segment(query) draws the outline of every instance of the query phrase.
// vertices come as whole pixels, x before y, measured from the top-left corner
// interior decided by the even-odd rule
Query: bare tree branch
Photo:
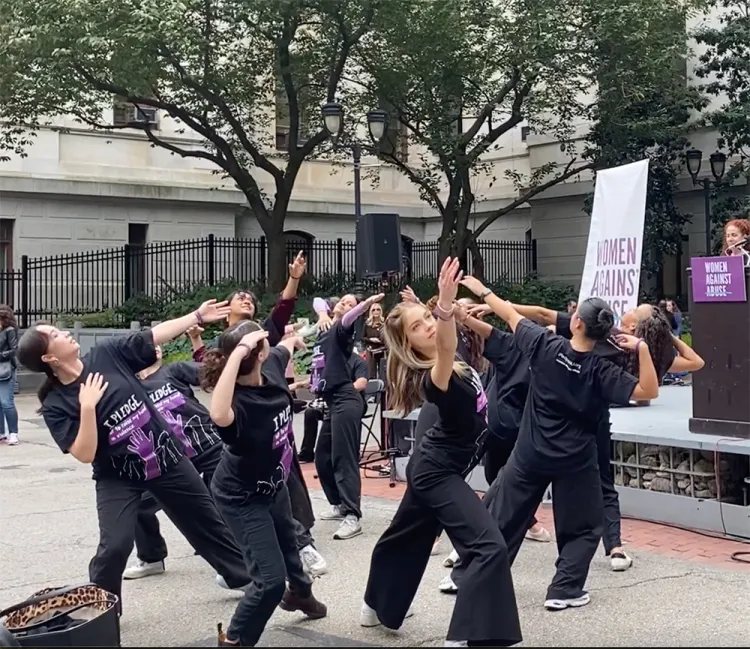
[[[484,123],[490,119],[496,107],[501,105],[510,92],[515,89],[520,79],[520,72],[515,68],[510,77],[498,92],[484,107],[476,118],[471,126],[461,137],[460,144],[462,147],[466,147],[478,133]]]

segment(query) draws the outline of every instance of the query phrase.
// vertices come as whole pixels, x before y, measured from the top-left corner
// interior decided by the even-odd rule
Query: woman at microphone
[[[723,242],[722,251],[724,256],[731,256],[739,254],[747,254],[750,249],[750,245],[748,245],[748,238],[750,238],[750,220],[746,219],[734,219],[727,222],[724,227]]]

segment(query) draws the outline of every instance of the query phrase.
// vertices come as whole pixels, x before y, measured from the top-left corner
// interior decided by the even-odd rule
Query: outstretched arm
[[[229,307],[227,301],[219,302],[215,300],[210,300],[205,302],[195,311],[187,315],[160,323],[152,328],[152,333],[154,345],[160,345],[170,341],[184,333],[193,326],[225,319],[229,313]]]
[[[438,282],[438,301],[434,313],[437,319],[436,330],[437,360],[431,370],[430,377],[433,385],[443,392],[447,391],[453,371],[458,340],[455,319],[455,300],[462,275],[458,259],[452,259],[448,257],[442,266]]]

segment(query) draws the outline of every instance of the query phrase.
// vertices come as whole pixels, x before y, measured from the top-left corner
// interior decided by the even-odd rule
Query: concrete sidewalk
[[[579,610],[549,614],[542,607],[547,584],[554,571],[555,547],[527,542],[513,570],[526,646],[746,646],[750,631],[750,617],[745,613],[750,574],[635,550],[635,567],[626,573],[612,574],[602,556],[594,562],[589,580],[592,604]],[[87,582],[87,566],[97,544],[98,534],[90,469],[59,453],[34,411],[36,404],[32,398],[19,398],[22,443],[17,447],[0,445],[0,609],[21,600],[40,588]],[[319,522],[315,529],[319,548],[329,562],[330,573],[315,582],[316,595],[329,605],[329,618],[309,623],[300,616],[277,611],[263,639],[262,646],[442,646],[454,600],[437,592],[438,582],[448,572],[440,565],[445,555],[432,558],[415,602],[415,614],[397,635],[358,626],[358,613],[367,577],[371,549],[398,506],[395,500],[367,497],[364,503],[364,535],[348,541],[332,541],[335,523]],[[168,521],[162,525],[170,550],[166,574],[125,584],[122,629],[124,646],[214,646],[216,622],[227,624],[238,596],[217,588],[211,568],[200,559]],[[325,507],[319,491],[312,494],[317,511]]]

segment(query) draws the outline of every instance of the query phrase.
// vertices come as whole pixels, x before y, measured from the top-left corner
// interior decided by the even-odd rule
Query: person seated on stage
[[[320,422],[330,421],[325,403],[322,398],[316,398],[307,405],[304,412],[304,435],[299,454],[299,462],[304,463],[314,462],[315,453],[314,452],[318,436],[318,426]],[[349,365],[354,389],[361,394],[367,386],[368,378],[368,372],[367,363],[354,351],[349,359]],[[366,412],[367,404],[365,403],[363,412]]]
[[[271,313],[262,323],[263,328],[269,332],[269,342],[270,346],[276,346],[284,336],[296,304],[299,282],[305,272],[306,260],[301,251],[289,266],[289,278],[287,283]],[[257,316],[258,304],[257,298],[253,292],[249,290],[238,289],[226,298],[230,308],[230,312],[226,319],[226,328],[230,327],[244,320],[252,320]],[[203,327],[197,326],[191,328],[187,333],[193,349],[193,357],[195,361],[201,362],[206,352],[206,347],[202,340]]]

